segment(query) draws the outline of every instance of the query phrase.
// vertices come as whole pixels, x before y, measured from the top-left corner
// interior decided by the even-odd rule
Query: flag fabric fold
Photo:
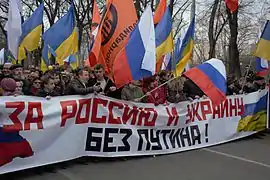
[[[88,62],[85,64],[89,66],[94,66],[96,63],[105,65],[107,75],[112,76],[112,69],[114,61],[117,55],[126,44],[129,36],[132,31],[136,25],[138,19],[137,16],[136,10],[134,6],[133,0],[125,0],[124,4],[122,0],[110,0],[107,4],[107,10],[100,24],[95,41],[92,48],[88,58]]]
[[[176,72],[176,76],[180,76],[184,70],[189,60],[191,59],[194,46],[194,42],[195,26],[195,17],[194,17],[191,22],[183,39],[181,44],[181,48],[176,50],[175,49],[174,56],[175,66]]]
[[[20,39],[20,37],[22,33],[22,26],[21,28],[22,20],[21,14],[20,12],[20,8],[17,0],[10,0],[9,3],[8,21],[7,22],[5,26],[5,30],[7,31],[7,36],[8,48],[16,59],[17,59],[18,55],[18,50]]]
[[[259,76],[263,77],[267,75],[268,73],[269,68],[268,61],[265,60],[257,57],[256,60],[256,74]]]
[[[93,46],[95,39],[96,35],[97,37],[98,30],[101,20],[99,9],[97,5],[96,0],[93,0],[93,10],[92,21],[89,37],[90,37],[89,44],[89,52],[90,52]]]
[[[30,52],[34,50],[38,49],[40,41],[40,36],[42,32],[43,17],[44,7],[44,3],[42,3],[34,12],[29,19],[26,20],[22,25],[22,34],[20,38],[20,43],[18,56],[18,60],[19,62],[24,59],[26,58],[26,54],[25,50],[30,51]]]
[[[78,31],[76,25],[74,6],[73,3],[68,11],[68,12],[43,34],[44,44],[43,52],[42,53],[42,57],[44,61],[44,62],[48,67],[49,61],[49,57],[51,53],[50,54],[49,46],[55,53],[56,57],[56,62],[63,66],[64,62],[64,59],[71,55],[76,55],[78,52]],[[78,66],[78,61],[76,61],[76,62]]]
[[[162,18],[155,28],[156,40],[156,58],[157,60],[161,60],[162,56],[167,54],[168,53],[172,52],[173,48],[172,28],[172,21],[171,12],[169,7],[168,6]]]
[[[99,25],[101,21],[101,19],[100,14],[98,6],[96,2],[96,0],[93,0],[93,12],[91,28],[91,32],[95,31],[96,27],[97,29]]]
[[[5,61],[5,50],[3,47],[0,52],[0,65],[4,65]]]
[[[0,167],[6,164],[11,162],[13,159],[17,157],[24,158],[32,156],[34,153],[31,146],[29,142],[20,135],[19,132],[5,132],[4,128],[0,127]]]
[[[152,10],[148,6],[142,15],[139,22],[133,31],[130,35],[129,39],[126,46],[119,53],[116,58],[113,66],[113,70],[115,82],[118,87],[120,87],[134,80],[141,80],[142,78],[154,75],[156,70],[155,67],[156,67],[155,38],[155,33],[153,19],[152,14]]]
[[[196,67],[192,68],[184,73],[184,76],[188,77],[191,80],[210,98],[213,104],[214,105],[218,105],[222,103],[226,98],[227,88],[226,76],[226,72],[225,67],[222,61],[217,59],[210,59],[204,63],[199,65]]]
[[[175,43],[174,51],[172,55],[171,57],[170,55],[170,58],[166,67],[166,70],[171,71],[175,71],[176,65],[176,59],[179,58],[179,57],[181,53],[181,43],[182,43],[180,38],[177,38],[176,45]]]
[[[270,50],[269,52],[270,46],[270,22],[269,19],[266,23],[263,31],[259,41],[257,45],[257,47],[255,51],[254,56],[259,57],[266,60],[270,61]]]
[[[158,5],[154,14],[154,23],[155,25],[159,23],[164,15],[165,14],[167,5],[166,0],[160,0],[159,4]]]
[[[170,61],[171,57],[171,53],[169,53],[165,55],[162,65],[161,70],[168,70],[168,68]]]
[[[101,44],[103,39],[102,34],[102,27],[105,20],[105,18],[103,18],[102,22],[101,20],[99,27],[95,29],[93,33],[95,34],[95,39],[91,45],[90,50],[88,57],[88,60],[86,60],[85,65],[88,66],[93,67],[97,64],[99,63],[105,65],[105,61],[102,54],[101,49],[102,45]],[[109,1],[106,7],[106,11],[104,15],[104,17],[107,17],[107,15],[109,12],[110,7],[111,5],[111,1]],[[108,72],[107,68],[108,67],[104,66],[107,72]]]

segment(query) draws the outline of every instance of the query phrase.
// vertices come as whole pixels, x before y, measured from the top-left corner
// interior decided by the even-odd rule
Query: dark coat
[[[43,89],[42,89],[38,90],[38,92],[36,94],[37,97],[44,97],[44,98],[48,96],[55,97],[56,96],[60,96],[60,94],[58,94],[54,91],[52,92],[48,92]]]
[[[112,87],[116,87],[116,86],[113,81],[109,78],[105,76],[106,85],[104,89],[104,91],[103,91],[106,96],[111,97],[118,99],[121,99],[121,93],[122,89],[118,89],[114,92],[111,92],[110,89]],[[91,82],[92,87],[94,85],[96,85],[97,81],[97,79],[92,79]],[[99,91],[99,92],[103,92],[101,91],[103,90]]]
[[[81,82],[78,78],[76,78],[72,80],[68,85],[67,91],[68,95],[86,95],[92,93],[94,93],[94,91],[93,87],[88,87]]]
[[[191,80],[188,77],[186,81],[185,80],[183,91],[186,95],[186,97],[192,97],[190,98],[195,99],[195,96],[203,97],[201,96],[205,95],[203,91]]]

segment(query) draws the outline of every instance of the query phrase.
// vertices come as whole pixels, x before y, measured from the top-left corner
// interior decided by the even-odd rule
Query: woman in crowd
[[[23,84],[24,86],[23,81],[19,80],[15,80],[16,82],[15,96],[16,95],[24,95],[23,90]]]
[[[13,96],[15,95],[16,87],[17,87],[16,82],[14,79],[10,78],[4,78],[3,80],[2,78],[1,84],[2,92],[2,96]]]

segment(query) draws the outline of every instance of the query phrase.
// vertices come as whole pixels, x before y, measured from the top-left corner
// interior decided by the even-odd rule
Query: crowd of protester
[[[147,103],[152,103],[156,105],[170,103],[178,103],[182,101],[197,99],[205,96],[203,92],[189,79],[184,76],[176,78],[174,78],[172,73],[167,71],[162,71],[157,75],[138,81],[133,81],[121,88],[117,88],[113,81],[105,75],[104,67],[99,64],[92,69],[86,67],[73,70],[67,65],[61,67],[57,64],[53,66],[49,66],[49,70],[44,73],[37,67],[32,67],[25,69],[20,65],[14,65],[7,63],[0,67],[0,96],[17,96],[22,95],[43,97],[49,99],[56,96],[75,95],[84,95],[94,93],[99,94],[118,99],[129,101]],[[243,77],[239,79],[233,76],[229,76],[227,79],[227,95],[241,94],[254,92],[260,89],[264,89],[266,85],[265,79],[256,75],[253,71],[247,71]]]

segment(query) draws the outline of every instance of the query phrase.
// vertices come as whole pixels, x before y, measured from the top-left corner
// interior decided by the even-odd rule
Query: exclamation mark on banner
[[[207,144],[208,142],[208,124],[205,124],[205,140]]]

